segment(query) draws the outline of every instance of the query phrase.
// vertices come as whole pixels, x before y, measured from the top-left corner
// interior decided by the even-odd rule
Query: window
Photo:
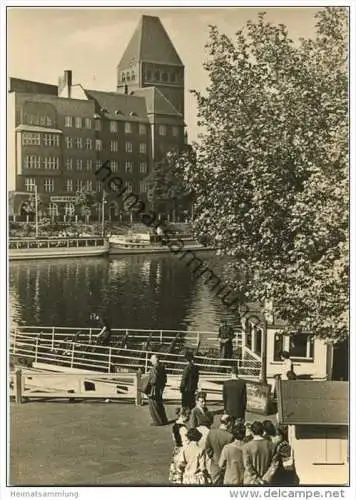
[[[252,349],[252,324],[249,322],[247,322],[246,329],[246,347],[249,347],[247,348]]]
[[[255,331],[255,348],[254,352],[258,355],[261,356],[262,344],[262,337],[263,333],[261,329],[260,328],[256,328]]]
[[[87,150],[91,150],[92,148],[92,140],[90,138],[86,138],[88,139],[85,139],[85,147]]]
[[[129,161],[125,161],[125,172],[128,173],[132,173],[133,171],[133,163]]]
[[[53,203],[49,203],[48,209],[50,217],[53,217],[58,216],[58,206],[57,204],[52,202]]]
[[[33,178],[25,178],[25,185],[26,191],[31,192],[35,190],[35,184],[36,186],[35,179]]]
[[[151,80],[152,78],[152,72],[149,70],[147,70],[146,73],[146,78],[147,80]]]
[[[37,169],[41,168],[41,157],[32,155],[33,156],[26,156],[25,159],[25,168],[32,168],[34,169],[39,168]]]
[[[131,123],[127,122],[125,124],[125,133],[127,133],[128,134],[132,132],[132,128]]]
[[[86,183],[86,190],[90,192],[91,190],[92,192],[92,180],[87,180]]]
[[[95,142],[95,147],[96,151],[102,151],[102,140],[98,139],[96,139]]]
[[[78,137],[77,138],[76,136],[75,141],[76,148],[81,149],[82,149],[83,146],[83,142],[82,138]]]
[[[132,143],[130,142],[126,142],[125,145],[125,151],[129,153],[132,153]]]
[[[66,179],[66,191],[68,192],[72,192],[73,190],[73,183],[72,179]]]
[[[58,135],[48,134],[44,134],[44,145],[47,146],[54,146],[59,147],[59,137]]]
[[[73,120],[72,116],[65,116],[64,120],[65,122],[65,127],[72,127],[73,125]]]
[[[147,148],[145,143],[140,143],[139,150],[141,154],[146,154]]]
[[[85,188],[84,181],[82,180],[77,180],[76,183],[76,191],[82,192]]]
[[[178,127],[174,126],[172,128],[172,134],[175,138],[176,137],[179,135],[179,131]]]
[[[44,157],[43,160],[43,167],[46,169],[58,169],[59,167],[59,158],[55,157]]]
[[[46,122],[46,117],[44,116],[40,116],[40,126],[45,126]]]
[[[147,192],[147,183],[143,181],[140,181],[139,185],[140,187],[140,193],[144,193]]]
[[[110,142],[110,151],[115,152],[119,151],[118,150],[118,141],[116,140],[114,140]]]
[[[90,160],[86,160],[86,169],[87,171],[91,171],[92,169],[92,160],[88,159]]]
[[[75,120],[75,128],[82,128],[82,118],[80,117],[76,117]]]
[[[166,126],[164,125],[160,125],[159,128],[159,135],[161,136],[165,136],[166,134]]]
[[[96,119],[95,122],[95,130],[97,131],[101,131],[101,121],[100,119]]]
[[[118,129],[118,126],[117,121],[110,121],[110,132],[115,133],[117,133]]]
[[[44,179],[44,191],[47,192],[53,192],[54,190],[54,179],[50,178],[46,178],[48,179]]]
[[[81,159],[77,159],[76,162],[76,169],[80,171],[83,169],[83,160]]]
[[[128,192],[132,192],[133,189],[132,184],[131,182],[127,181],[126,180],[124,184]]]
[[[36,133],[24,133],[22,137],[22,144],[25,145],[40,145],[40,134]]]
[[[289,336],[289,353],[292,358],[314,358],[314,337],[309,335],[301,334],[299,334]]]
[[[68,170],[72,170],[73,164],[72,160],[71,158],[67,158],[66,161],[66,169]]]
[[[65,205],[64,210],[65,208],[65,215],[68,216],[73,216],[75,212],[75,208],[74,204],[70,202],[66,202]]]
[[[289,352],[291,358],[304,359],[314,359],[314,336],[312,335],[303,334],[287,335],[275,334],[274,345],[274,361],[281,361],[279,355],[281,351],[285,350]]]
[[[162,75],[162,80],[165,82],[169,81],[168,80],[168,74],[165,72],[163,72]]]
[[[87,129],[91,129],[92,125],[91,119],[89,118],[85,118],[85,128]]]
[[[52,127],[52,121],[51,117],[47,116],[46,117],[46,125],[50,127],[51,125]]]
[[[96,184],[97,192],[101,192],[102,188],[102,186],[101,182],[97,182]]]
[[[73,139],[70,137],[65,137],[65,145],[67,149],[69,149],[73,147]]]
[[[112,171],[113,172],[117,172],[118,170],[118,162],[115,160],[111,160],[110,163],[110,167]]]
[[[140,170],[140,173],[147,173],[147,162],[140,162],[139,166]]]
[[[139,124],[139,135],[146,135],[147,131],[146,125],[142,124]]]
[[[96,170],[100,169],[102,165],[102,161],[100,160],[96,160]]]

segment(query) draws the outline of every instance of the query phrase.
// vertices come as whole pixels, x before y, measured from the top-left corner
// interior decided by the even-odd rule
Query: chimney
[[[64,73],[64,84],[66,88],[66,93],[68,98],[71,98],[72,77],[72,71],[70,70],[65,70]]]
[[[72,71],[70,70],[65,70],[64,72],[64,76],[59,78],[58,91],[58,95],[61,97],[67,98],[71,98],[72,78]]]

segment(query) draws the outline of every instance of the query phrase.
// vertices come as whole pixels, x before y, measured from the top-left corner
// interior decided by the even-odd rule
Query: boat
[[[61,258],[77,257],[82,256],[99,256],[107,254],[109,250],[109,243],[108,239],[100,237],[93,236],[91,237],[65,238],[18,238],[9,240],[9,256],[10,260]]]
[[[169,245],[156,241],[152,241],[149,234],[141,233],[143,234],[121,235],[114,235],[109,237],[109,255],[154,254],[164,254],[171,253],[173,248],[181,247],[182,251],[195,251],[199,252],[204,251],[211,251],[215,248],[211,246],[205,246],[197,242],[189,235],[178,235],[173,238],[170,238]]]

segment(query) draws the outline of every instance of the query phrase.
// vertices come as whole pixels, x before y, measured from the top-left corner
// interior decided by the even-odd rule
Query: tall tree
[[[195,229],[200,234],[211,233],[220,244],[221,252],[232,257],[233,263],[230,269],[231,285],[246,298],[263,302],[265,298],[272,298],[276,311],[296,329],[312,331],[321,337],[339,340],[348,334],[348,137],[347,8],[330,8],[322,9],[316,16],[315,35],[314,39],[300,39],[298,45],[289,38],[286,25],[275,26],[266,21],[263,13],[259,15],[257,22],[248,22],[245,28],[237,32],[235,40],[231,40],[214,27],[210,28],[209,59],[204,65],[210,76],[210,84],[205,95],[195,91],[199,110],[199,123],[202,127],[201,142],[196,147],[196,162],[185,161],[184,175],[195,194]]]

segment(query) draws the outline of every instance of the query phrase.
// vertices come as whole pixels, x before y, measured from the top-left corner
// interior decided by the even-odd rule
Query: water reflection
[[[100,258],[84,258],[11,262],[9,271],[10,283],[10,309],[11,321],[17,324],[88,327],[93,325],[89,315],[93,313],[103,313],[109,318],[113,326],[119,328],[186,329],[205,331],[217,331],[221,318],[230,317],[225,307],[209,288],[200,280],[196,280],[188,267],[173,255],[139,256],[124,256],[112,259]],[[215,257],[203,257],[217,273],[222,272],[222,263]]]

